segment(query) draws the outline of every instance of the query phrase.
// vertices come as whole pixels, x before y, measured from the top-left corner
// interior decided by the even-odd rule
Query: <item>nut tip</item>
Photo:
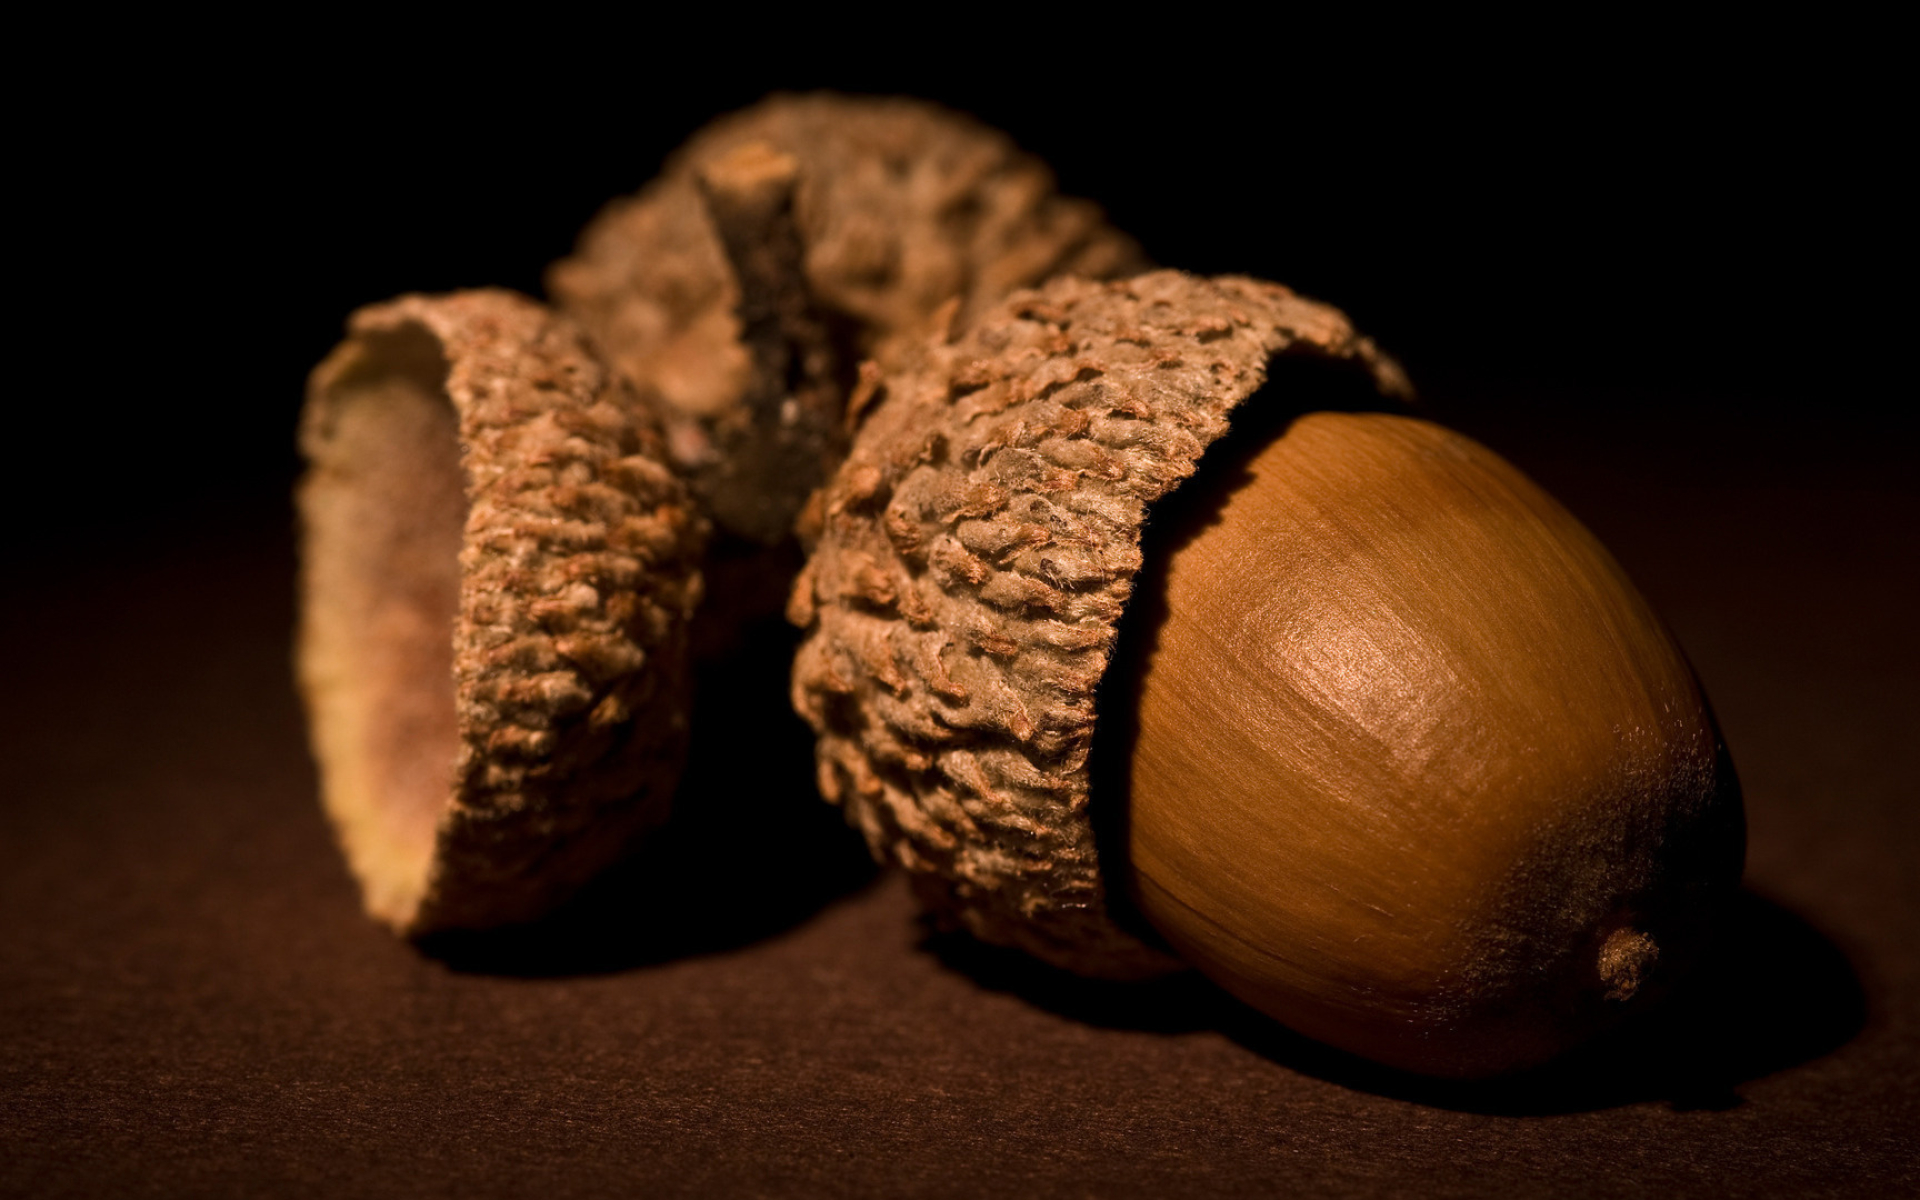
[[[1648,978],[1659,956],[1658,946],[1650,936],[1629,926],[1623,926],[1613,931],[1603,942],[1598,953],[1598,970],[1601,981],[1606,985],[1606,999],[1624,1003],[1635,996]]]

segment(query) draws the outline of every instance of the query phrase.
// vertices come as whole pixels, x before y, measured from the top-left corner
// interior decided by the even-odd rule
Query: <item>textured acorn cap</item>
[[[861,360],[888,361],[891,340],[917,333],[940,313],[965,319],[1015,289],[1061,274],[1112,278],[1144,267],[1135,244],[1106,225],[1093,204],[1057,196],[1050,172],[998,131],[924,102],[813,94],[778,96],[707,126],[672,157],[661,176],[635,196],[614,202],[585,229],[575,254],[552,267],[547,286],[556,303],[581,323],[664,417],[674,457],[721,528],[761,545],[784,541],[810,495],[845,452],[844,409],[870,393],[876,375]]]
[[[1088,805],[1096,697],[1138,569],[1147,507],[1193,473],[1204,449],[1226,430],[1229,413],[1265,383],[1271,361],[1282,354],[1351,361],[1388,394],[1405,394],[1404,376],[1338,313],[1271,283],[1160,272],[1113,284],[1059,280],[988,310],[956,341],[924,344],[919,359],[888,378],[847,459],[824,493],[824,534],[790,597],[789,617],[808,631],[794,665],[794,705],[817,732],[819,788],[863,831],[876,855],[906,869],[929,908],[986,941],[1019,947],[1071,971],[1116,977],[1145,976],[1175,965],[1112,918]]]
[[[571,323],[514,294],[482,290],[439,298],[411,296],[356,312],[346,340],[312,372],[300,437],[309,468],[297,491],[302,528],[298,668],[325,805],[372,914],[409,935],[523,922],[543,913],[623,850],[632,835],[662,820],[682,761],[687,731],[686,624],[699,599],[702,522],[665,461],[661,438]]]

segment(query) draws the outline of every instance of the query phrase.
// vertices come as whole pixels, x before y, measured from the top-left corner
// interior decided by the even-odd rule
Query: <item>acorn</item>
[[[1407,394],[1401,371],[1338,312],[1265,282],[1162,272],[1108,285],[1064,280],[1013,297],[891,375],[824,496],[822,536],[793,592],[788,615],[808,632],[794,665],[793,701],[818,734],[818,784],[943,922],[1083,974],[1129,979],[1192,964],[1245,1002],[1305,1034],[1398,1069],[1471,1079],[1537,1066],[1647,1004],[1691,961],[1742,872],[1744,825],[1737,782],[1697,681],[1670,635],[1593,536],[1513,467],[1464,437],[1393,412],[1314,412],[1358,383],[1381,409]]]
[[[666,462],[663,434],[571,322],[512,292],[476,291],[441,297],[410,296],[355,312],[345,340],[311,374],[299,437],[307,468],[296,493],[301,524],[300,608],[296,660],[324,802],[371,914],[409,936],[527,922],[547,912],[663,819],[684,758],[688,728],[687,626],[702,592],[699,562],[707,524]]]

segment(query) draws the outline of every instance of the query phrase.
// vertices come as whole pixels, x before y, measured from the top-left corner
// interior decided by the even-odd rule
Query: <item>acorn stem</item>
[[[1598,970],[1601,981],[1606,985],[1606,999],[1623,1003],[1633,998],[1646,981],[1659,957],[1658,945],[1651,936],[1628,925],[1615,929],[1603,942],[1598,953]]]
[[[716,515],[724,526],[764,545],[784,541],[803,502],[845,451],[839,423],[845,390],[838,385],[839,359],[828,316],[815,298],[806,276],[804,243],[794,209],[801,168],[797,158],[754,140],[703,166],[695,173],[698,192],[740,289],[736,311],[754,368],[745,397],[746,426],[722,425],[712,431],[724,448],[713,469],[726,477],[704,481]]]

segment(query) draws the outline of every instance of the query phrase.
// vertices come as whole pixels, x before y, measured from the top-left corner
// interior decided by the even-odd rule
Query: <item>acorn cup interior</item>
[[[359,359],[334,380],[327,456],[308,485],[305,583],[309,623],[303,668],[331,709],[315,730],[332,741],[321,756],[348,856],[365,886],[368,910],[397,925],[410,917],[424,894],[459,749],[454,688],[454,631],[459,605],[462,539],[469,507],[455,411],[444,391],[449,366],[433,336],[416,324],[364,336]]]
[[[1103,740],[1095,805],[1105,867],[1126,880],[1125,898],[1185,958],[1241,999],[1309,1036],[1406,1070],[1471,1079],[1533,1067],[1621,1020],[1686,970],[1739,877],[1745,842],[1738,786],[1704,699],[1680,650],[1604,548],[1555,501],[1485,448],[1432,424],[1383,413],[1278,413],[1255,396],[1192,478],[1150,515],[1140,585],[1124,622],[1121,654],[1101,698]]]

